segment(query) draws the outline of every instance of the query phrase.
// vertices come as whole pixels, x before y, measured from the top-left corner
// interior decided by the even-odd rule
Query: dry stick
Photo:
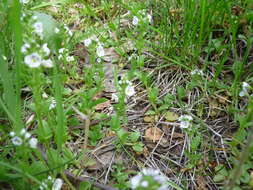
[[[79,183],[82,182],[90,182],[93,186],[98,188],[102,190],[118,190],[118,189],[105,185],[101,184],[97,182],[95,182],[92,180],[88,178],[81,177],[77,177],[73,175],[73,174],[68,171],[65,171],[65,175],[73,182]]]
[[[88,144],[88,137],[90,122],[89,116],[86,115],[81,112],[76,108],[73,106],[72,107],[72,108],[81,118],[82,119],[85,121],[85,132],[84,147],[82,148],[86,149]]]

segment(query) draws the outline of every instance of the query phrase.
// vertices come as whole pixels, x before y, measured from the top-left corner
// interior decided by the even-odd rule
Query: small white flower
[[[26,43],[22,45],[24,46],[21,47],[21,51],[22,53],[26,53],[28,48],[30,48],[30,44]]]
[[[132,22],[132,24],[136,26],[137,25],[138,25],[139,20],[137,16],[134,16]]]
[[[33,16],[32,17],[33,20],[37,20],[38,17],[35,15]]]
[[[57,35],[60,31],[57,27],[54,29],[54,31]]]
[[[135,91],[134,86],[130,85],[128,85],[125,90],[125,94],[129,97],[133,96],[135,93]]]
[[[142,171],[143,175],[150,176],[154,176],[159,175],[159,170],[154,169],[150,168],[144,168]]]
[[[191,74],[192,75],[198,75],[203,76],[204,74],[202,70],[196,69],[192,71]]]
[[[24,135],[26,133],[26,129],[23,128],[20,132],[20,135]]]
[[[36,137],[35,139],[34,137],[30,139],[29,142],[30,147],[35,149],[36,148],[37,148],[38,141]]]
[[[183,115],[181,116],[180,116],[178,120],[180,121],[180,128],[189,128],[191,125],[191,121],[193,120],[192,116],[188,115]]]
[[[139,174],[137,175],[132,178],[131,177],[130,184],[131,182],[131,187],[132,189],[136,189],[139,185],[143,177],[141,174]]]
[[[97,63],[101,63],[101,61],[102,61],[100,57],[99,57],[96,59]]]
[[[15,132],[13,131],[12,131],[8,134],[10,134],[10,136],[14,137],[15,136]]]
[[[47,178],[50,182],[51,181],[53,180],[51,176],[47,176],[49,177]]]
[[[75,60],[73,56],[67,56],[66,60],[69,62],[73,62]]]
[[[51,104],[49,106],[49,110],[51,110],[56,107],[56,103],[55,99],[52,99]]]
[[[63,184],[63,180],[59,178],[57,178],[54,182],[52,188],[52,190],[60,190]]]
[[[26,140],[27,139],[31,137],[31,134],[28,132],[26,132],[24,136]]]
[[[6,62],[7,58],[7,57],[3,55],[2,54],[2,57]]]
[[[65,48],[60,48],[59,51],[60,55],[61,54],[65,51]]]
[[[47,93],[43,92],[42,97],[46,99],[47,97],[48,99],[48,97]]]
[[[242,89],[239,94],[240,97],[242,97],[248,94],[248,90],[250,87],[250,85],[248,83],[244,82],[242,84]]]
[[[24,60],[25,64],[29,66],[31,68],[36,68],[40,66],[41,62],[41,56],[37,53],[32,53],[32,54],[25,56]]]
[[[141,184],[142,187],[148,187],[149,183],[148,185],[148,181],[142,181]]]
[[[89,38],[88,38],[83,41],[86,47],[88,47],[92,42],[93,41]]]
[[[25,4],[26,4],[30,1],[28,0],[20,0],[20,3]]]
[[[35,22],[33,26],[35,31],[40,37],[42,35],[43,31],[43,24],[40,22],[36,22],[36,24]]]
[[[118,103],[119,99],[118,95],[116,94],[118,93],[112,93],[111,98],[111,100],[117,103]]]
[[[50,50],[47,45],[47,43],[45,43],[44,45],[43,43],[42,49],[46,55],[47,57],[50,53]]]
[[[50,59],[46,59],[48,60],[42,60],[41,64],[45,67],[48,68],[52,68],[53,66],[52,60]]]
[[[147,18],[150,24],[151,22],[152,24],[152,16],[149,14],[147,14]]]
[[[250,86],[248,83],[244,82],[243,81],[242,88],[244,89],[248,89]]]
[[[21,138],[17,136],[16,136],[12,138],[12,143],[16,146],[20,146],[23,142]]]
[[[64,57],[60,54],[58,57],[59,60],[63,58]]]
[[[100,44],[99,44],[96,50],[96,52],[98,56],[98,57],[102,57],[106,54],[105,53],[103,46]]]

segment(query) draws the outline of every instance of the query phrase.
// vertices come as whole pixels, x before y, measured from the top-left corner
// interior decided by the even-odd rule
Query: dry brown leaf
[[[206,187],[207,183],[204,177],[202,176],[197,176],[196,178],[196,182],[197,186],[196,190],[207,190],[207,185]]]
[[[95,106],[95,110],[98,111],[105,110],[103,109],[107,108],[111,106],[110,100],[106,100],[108,101],[99,104]]]
[[[103,55],[103,60],[107,62],[114,63],[112,62],[116,62],[118,61],[120,57],[118,53],[115,51],[113,47],[109,47],[111,48],[106,48],[104,49],[105,53],[104,57]]]
[[[144,140],[150,141],[154,141],[152,142],[156,141],[159,141],[161,138],[163,134],[163,131],[160,129],[156,127],[151,127],[147,129],[146,129],[144,138],[146,139]]]

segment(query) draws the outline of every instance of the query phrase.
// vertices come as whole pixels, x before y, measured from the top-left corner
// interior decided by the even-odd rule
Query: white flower
[[[52,190],[60,190],[63,184],[63,180],[59,178],[57,178],[54,182],[52,188]]]
[[[50,53],[50,50],[47,45],[47,43],[45,43],[44,45],[43,43],[42,49],[46,55],[47,57]]]
[[[154,176],[159,175],[159,170],[154,169],[150,168],[144,168],[142,171],[143,174],[147,176]]]
[[[34,137],[30,139],[29,142],[30,147],[35,149],[36,148],[37,148],[38,141],[36,137],[35,139]]]
[[[242,89],[239,94],[240,97],[242,97],[248,94],[248,90],[250,87],[250,85],[248,83],[244,82],[242,84]]]
[[[112,93],[111,98],[111,100],[117,103],[118,103],[119,99],[118,95],[116,94],[118,93]]]
[[[52,98],[51,103],[49,106],[49,110],[51,110],[56,107],[56,102],[54,98],[53,100]]]
[[[26,65],[27,65],[31,68],[36,68],[40,66],[41,62],[41,56],[37,53],[32,53],[32,54],[25,56],[25,57],[24,61]]]
[[[148,181],[142,181],[141,184],[142,187],[148,187],[149,183],[148,185]]]
[[[35,15],[31,17],[33,18],[31,19],[37,20],[38,17]]]
[[[89,38],[88,38],[83,41],[86,47],[88,47],[92,42],[93,41]]]
[[[48,68],[52,68],[53,67],[53,63],[52,63],[51,59],[46,59],[48,60],[42,60],[41,64],[45,67]]]
[[[51,176],[47,176],[49,177],[47,178],[50,182],[51,181],[53,180]]]
[[[96,52],[98,56],[98,57],[102,57],[106,54],[105,53],[103,46],[100,44],[99,44],[96,50]]]
[[[147,14],[147,18],[150,24],[151,22],[152,24],[152,16],[149,14]]]
[[[129,97],[133,96],[135,93],[135,91],[134,86],[130,85],[128,85],[125,90],[125,94]]]
[[[33,26],[35,31],[40,37],[42,35],[43,29],[43,24],[40,22],[36,22],[36,24],[35,22]]]
[[[101,58],[97,57],[99,58],[96,59],[97,63],[101,63],[102,59],[101,61]]]
[[[189,128],[191,125],[191,121],[193,120],[192,116],[188,115],[183,115],[181,116],[180,116],[178,120],[180,121],[180,128]]]
[[[71,36],[73,35],[72,31],[65,25],[64,27],[68,34]]]
[[[23,142],[21,138],[17,136],[16,136],[12,138],[12,143],[16,146],[20,146]]]
[[[132,22],[132,24],[136,26],[137,25],[138,25],[139,20],[137,16],[134,16]]]
[[[13,131],[12,131],[8,134],[10,134],[10,136],[14,137],[15,136],[15,132]]]
[[[54,30],[54,31],[56,34],[60,32],[60,30],[56,27]]]
[[[26,53],[28,48],[30,48],[30,44],[26,43],[22,45],[24,46],[21,47],[21,51],[22,53]]]
[[[75,60],[73,56],[67,56],[66,60],[69,62],[71,62]]]
[[[199,75],[203,76],[204,74],[202,70],[196,69],[192,71],[191,74],[192,75]]]
[[[28,0],[20,0],[20,3],[25,4],[26,4],[30,1]]]
[[[3,55],[2,54],[2,57],[6,62],[7,58],[7,57]]]
[[[47,97],[48,99],[48,97],[47,93],[43,92],[42,97],[46,99]]]
[[[24,136],[26,140],[27,139],[31,137],[31,134],[28,132],[26,132]]]
[[[60,55],[61,54],[64,52],[65,48],[60,48],[59,51]]]
[[[23,128],[20,132],[20,135],[24,135],[26,133],[26,129]]]
[[[61,53],[58,57],[59,60],[62,59],[62,58],[63,57]]]
[[[130,184],[131,182],[131,187],[132,189],[136,189],[139,185],[143,177],[141,174],[139,174],[137,175],[132,178],[131,177]]]

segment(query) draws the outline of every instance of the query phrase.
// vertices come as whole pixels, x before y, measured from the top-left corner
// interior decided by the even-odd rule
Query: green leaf
[[[177,121],[179,116],[175,113],[173,112],[168,111],[168,112],[165,113],[165,117],[166,121]]]
[[[124,144],[127,142],[128,135],[130,135],[123,129],[121,129],[117,131],[117,135],[120,141]]]
[[[131,142],[136,142],[140,136],[140,133],[138,132],[132,132],[129,137]]]
[[[133,145],[132,148],[137,152],[142,152],[143,150],[143,144],[141,143],[137,143]]]

